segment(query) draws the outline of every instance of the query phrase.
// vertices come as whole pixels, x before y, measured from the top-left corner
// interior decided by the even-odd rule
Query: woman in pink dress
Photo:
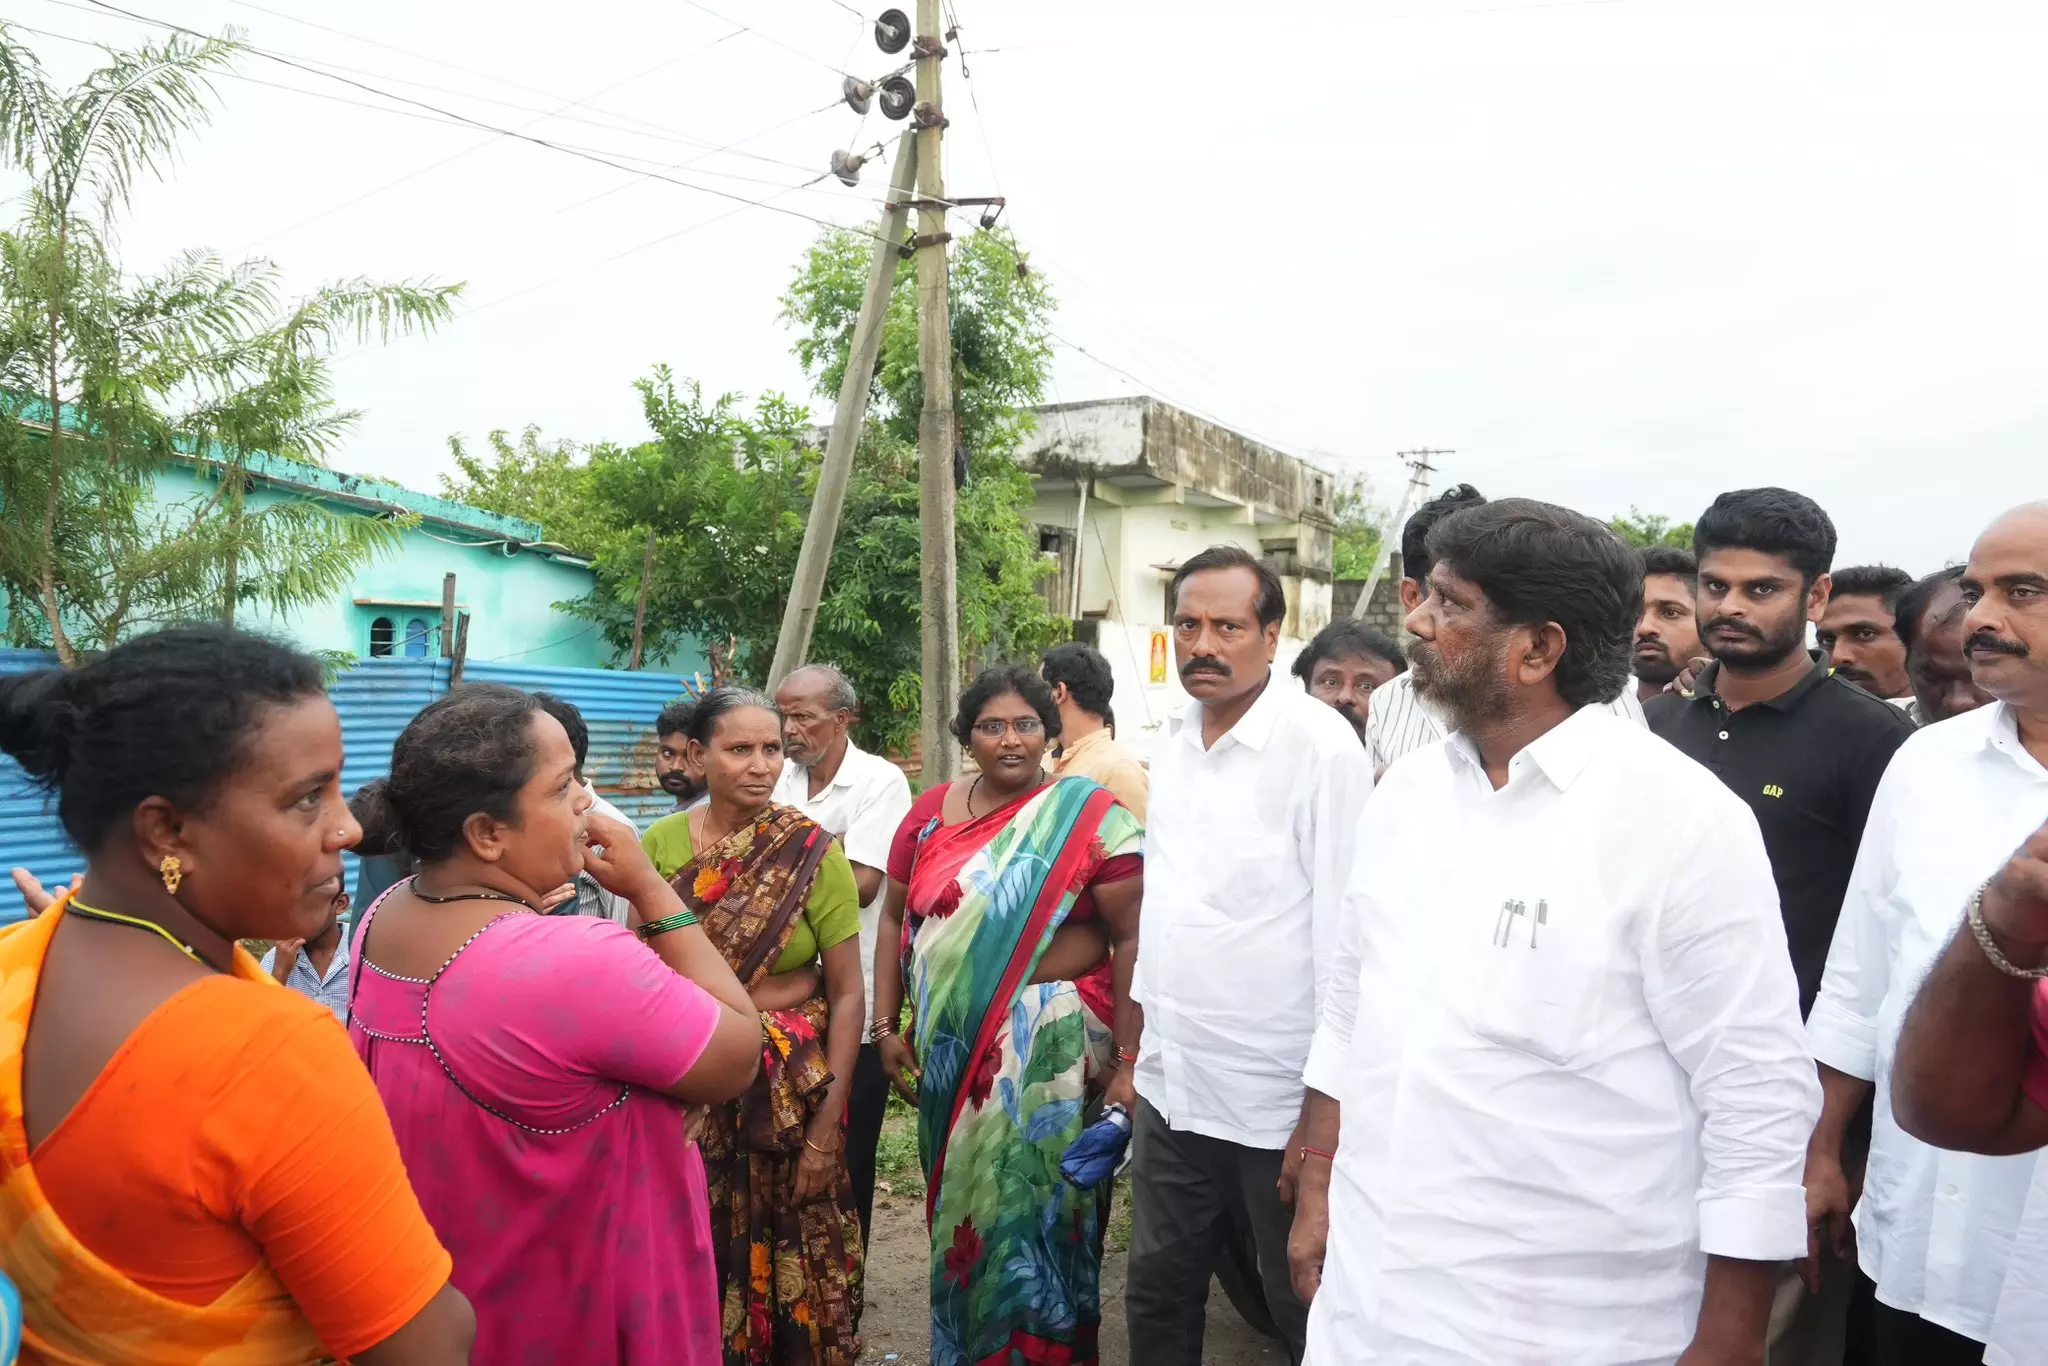
[[[454,1282],[476,1306],[478,1362],[714,1366],[721,1358],[718,1292],[704,1173],[686,1106],[728,1100],[748,1088],[762,1056],[759,1017],[725,961],[651,866],[629,827],[593,815],[566,732],[531,695],[501,686],[464,686],[420,712],[396,742],[390,780],[375,789],[417,870],[370,909],[358,940],[349,1029],[384,1101],[421,1206],[455,1260]],[[632,905],[634,931],[605,919],[539,914],[550,893],[583,869]]]

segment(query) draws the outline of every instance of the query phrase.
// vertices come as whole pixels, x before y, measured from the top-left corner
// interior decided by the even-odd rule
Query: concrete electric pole
[[[939,0],[917,0],[915,45],[919,232],[913,241],[917,259],[920,370],[923,376],[923,402],[919,425],[923,699],[921,733],[923,776],[927,785],[959,776],[961,748],[949,731],[961,691],[955,529],[955,426],[951,345],[947,216],[941,157],[944,126],[941,75],[944,53]]]
[[[857,447],[863,426],[889,302],[904,242],[909,197],[918,168],[917,133],[908,131],[899,138],[891,184],[881,217],[864,299],[854,328],[849,354],[789,600],[786,606],[767,683],[771,691],[806,661]]]
[[[1410,508],[1418,505],[1426,497],[1430,475],[1436,471],[1430,463],[1432,457],[1453,455],[1453,450],[1424,450],[1398,452],[1399,457],[1411,467],[1412,473],[1393,519],[1382,535],[1372,571],[1355,605],[1353,614],[1355,618],[1364,618],[1406,521]]]

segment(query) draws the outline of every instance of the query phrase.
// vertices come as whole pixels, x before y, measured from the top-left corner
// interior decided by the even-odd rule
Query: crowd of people
[[[1173,571],[1170,632],[1187,706],[1139,752],[1117,735],[1111,666],[1078,641],[973,679],[953,723],[969,772],[914,794],[901,768],[853,741],[862,702],[836,668],[800,667],[768,694],[727,686],[661,712],[654,774],[676,807],[641,831],[590,787],[585,723],[560,697],[465,684],[423,709],[395,742],[388,777],[344,795],[341,728],[313,659],[218,625],[163,629],[85,664],[0,680],[0,746],[49,789],[88,868],[66,889],[15,874],[36,917],[0,934],[0,1270],[19,1292],[25,1360],[42,1362],[703,1363],[847,1366],[860,1359],[878,1144],[892,1088],[913,1110],[926,1190],[932,1366],[1096,1361],[1104,1238],[1122,1164],[1133,1218],[1123,1312],[1134,1366],[1195,1366],[1212,1281],[1298,1365],[2023,1366],[2048,1356],[2048,828],[2048,504],[2000,515],[1957,564],[1917,579],[1889,566],[1835,567],[1836,528],[1814,501],[1781,488],[1724,493],[1696,521],[1692,546],[1636,550],[1577,512],[1457,486],[1401,528],[1406,646],[1344,618],[1277,670],[1286,599],[1274,570],[1241,548],[1212,546]]]

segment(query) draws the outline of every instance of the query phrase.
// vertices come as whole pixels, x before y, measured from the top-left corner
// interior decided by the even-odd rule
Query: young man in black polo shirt
[[[1807,627],[1826,612],[1836,535],[1832,522],[1814,501],[1785,489],[1765,488],[1723,493],[1696,523],[1697,617],[1702,645],[1713,660],[1689,693],[1662,694],[1644,706],[1650,729],[1715,772],[1755,812],[1772,865],[1804,1013],[1812,1008],[1874,794],[1891,756],[1914,729],[1901,710],[1838,677],[1807,652]],[[1773,1325],[1771,1366],[1840,1366],[1852,1267],[1833,1265],[1819,1296],[1802,1298],[1795,1280],[1785,1287]]]

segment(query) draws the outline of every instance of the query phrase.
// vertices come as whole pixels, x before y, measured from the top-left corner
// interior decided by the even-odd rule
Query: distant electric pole
[[[926,784],[959,776],[959,745],[949,732],[961,690],[955,528],[955,424],[950,317],[947,219],[941,156],[944,118],[941,85],[943,45],[939,0],[918,0],[915,39],[919,234],[913,239],[917,260],[920,369],[923,377],[923,401],[918,430],[922,593],[922,764]]]
[[[1411,508],[1426,498],[1430,475],[1437,471],[1430,461],[1434,457],[1455,455],[1453,450],[1421,449],[1396,453],[1413,471],[1392,521],[1382,533],[1372,571],[1354,607],[1353,617],[1361,619],[1365,616]]]

